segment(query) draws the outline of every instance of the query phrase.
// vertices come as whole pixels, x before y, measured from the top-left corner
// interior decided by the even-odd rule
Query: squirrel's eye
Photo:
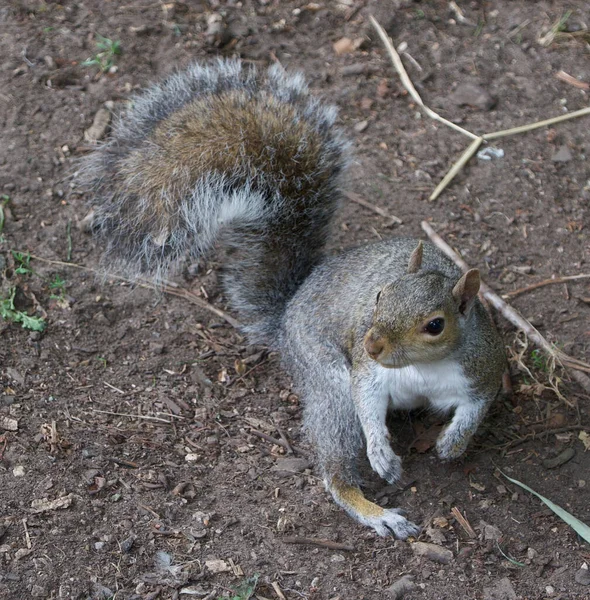
[[[377,304],[379,300],[381,295],[381,291],[380,290],[377,294],[375,303]]]
[[[445,322],[443,318],[437,318],[430,321],[425,327],[425,331],[431,335],[436,336],[440,334],[444,329]]]

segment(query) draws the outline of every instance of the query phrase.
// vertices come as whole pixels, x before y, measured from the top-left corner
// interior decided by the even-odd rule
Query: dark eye
[[[425,327],[425,331],[431,335],[436,336],[440,334],[444,329],[445,322],[443,318],[437,318],[430,321]]]
[[[381,295],[381,291],[379,291],[376,297],[376,299],[375,303],[377,304],[379,300]]]

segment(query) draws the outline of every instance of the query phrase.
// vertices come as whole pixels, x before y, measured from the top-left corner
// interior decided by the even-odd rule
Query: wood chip
[[[33,500],[31,503],[31,508],[32,512],[37,513],[45,512],[59,509],[63,508],[67,508],[71,505],[73,501],[74,495],[70,493],[66,496],[61,497],[54,500],[42,499]]]

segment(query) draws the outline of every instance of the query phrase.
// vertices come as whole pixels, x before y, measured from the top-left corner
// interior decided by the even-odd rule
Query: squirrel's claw
[[[399,539],[405,540],[409,537],[416,537],[419,535],[421,528],[407,519],[403,516],[399,514],[399,509],[386,509],[382,516],[372,518],[367,524],[373,528],[379,535],[384,537],[392,535]]]

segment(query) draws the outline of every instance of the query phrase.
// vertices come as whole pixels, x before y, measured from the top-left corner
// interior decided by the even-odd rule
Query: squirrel
[[[219,239],[231,248],[224,274],[224,288],[232,306],[245,322],[245,332],[252,343],[264,343],[281,354],[283,366],[292,377],[303,404],[303,427],[315,449],[317,468],[336,502],[359,522],[373,528],[379,535],[416,536],[420,529],[398,509],[381,507],[363,497],[358,466],[363,449],[374,471],[392,485],[401,477],[401,459],[392,449],[386,419],[388,409],[411,409],[423,405],[454,415],[435,443],[438,454],[444,461],[461,455],[500,389],[506,363],[501,339],[478,297],[480,278],[477,269],[463,274],[437,247],[415,239],[391,239],[351,249],[327,258],[324,249],[339,200],[342,175],[350,161],[349,144],[335,123],[336,110],[311,95],[301,74],[287,74],[278,65],[261,74],[237,60],[220,59],[210,66],[195,64],[135,97],[114,126],[110,139],[89,156],[81,174],[92,195],[92,227],[106,247],[104,261],[109,269],[123,267],[126,273],[149,274],[159,279],[184,255],[201,256]]]

